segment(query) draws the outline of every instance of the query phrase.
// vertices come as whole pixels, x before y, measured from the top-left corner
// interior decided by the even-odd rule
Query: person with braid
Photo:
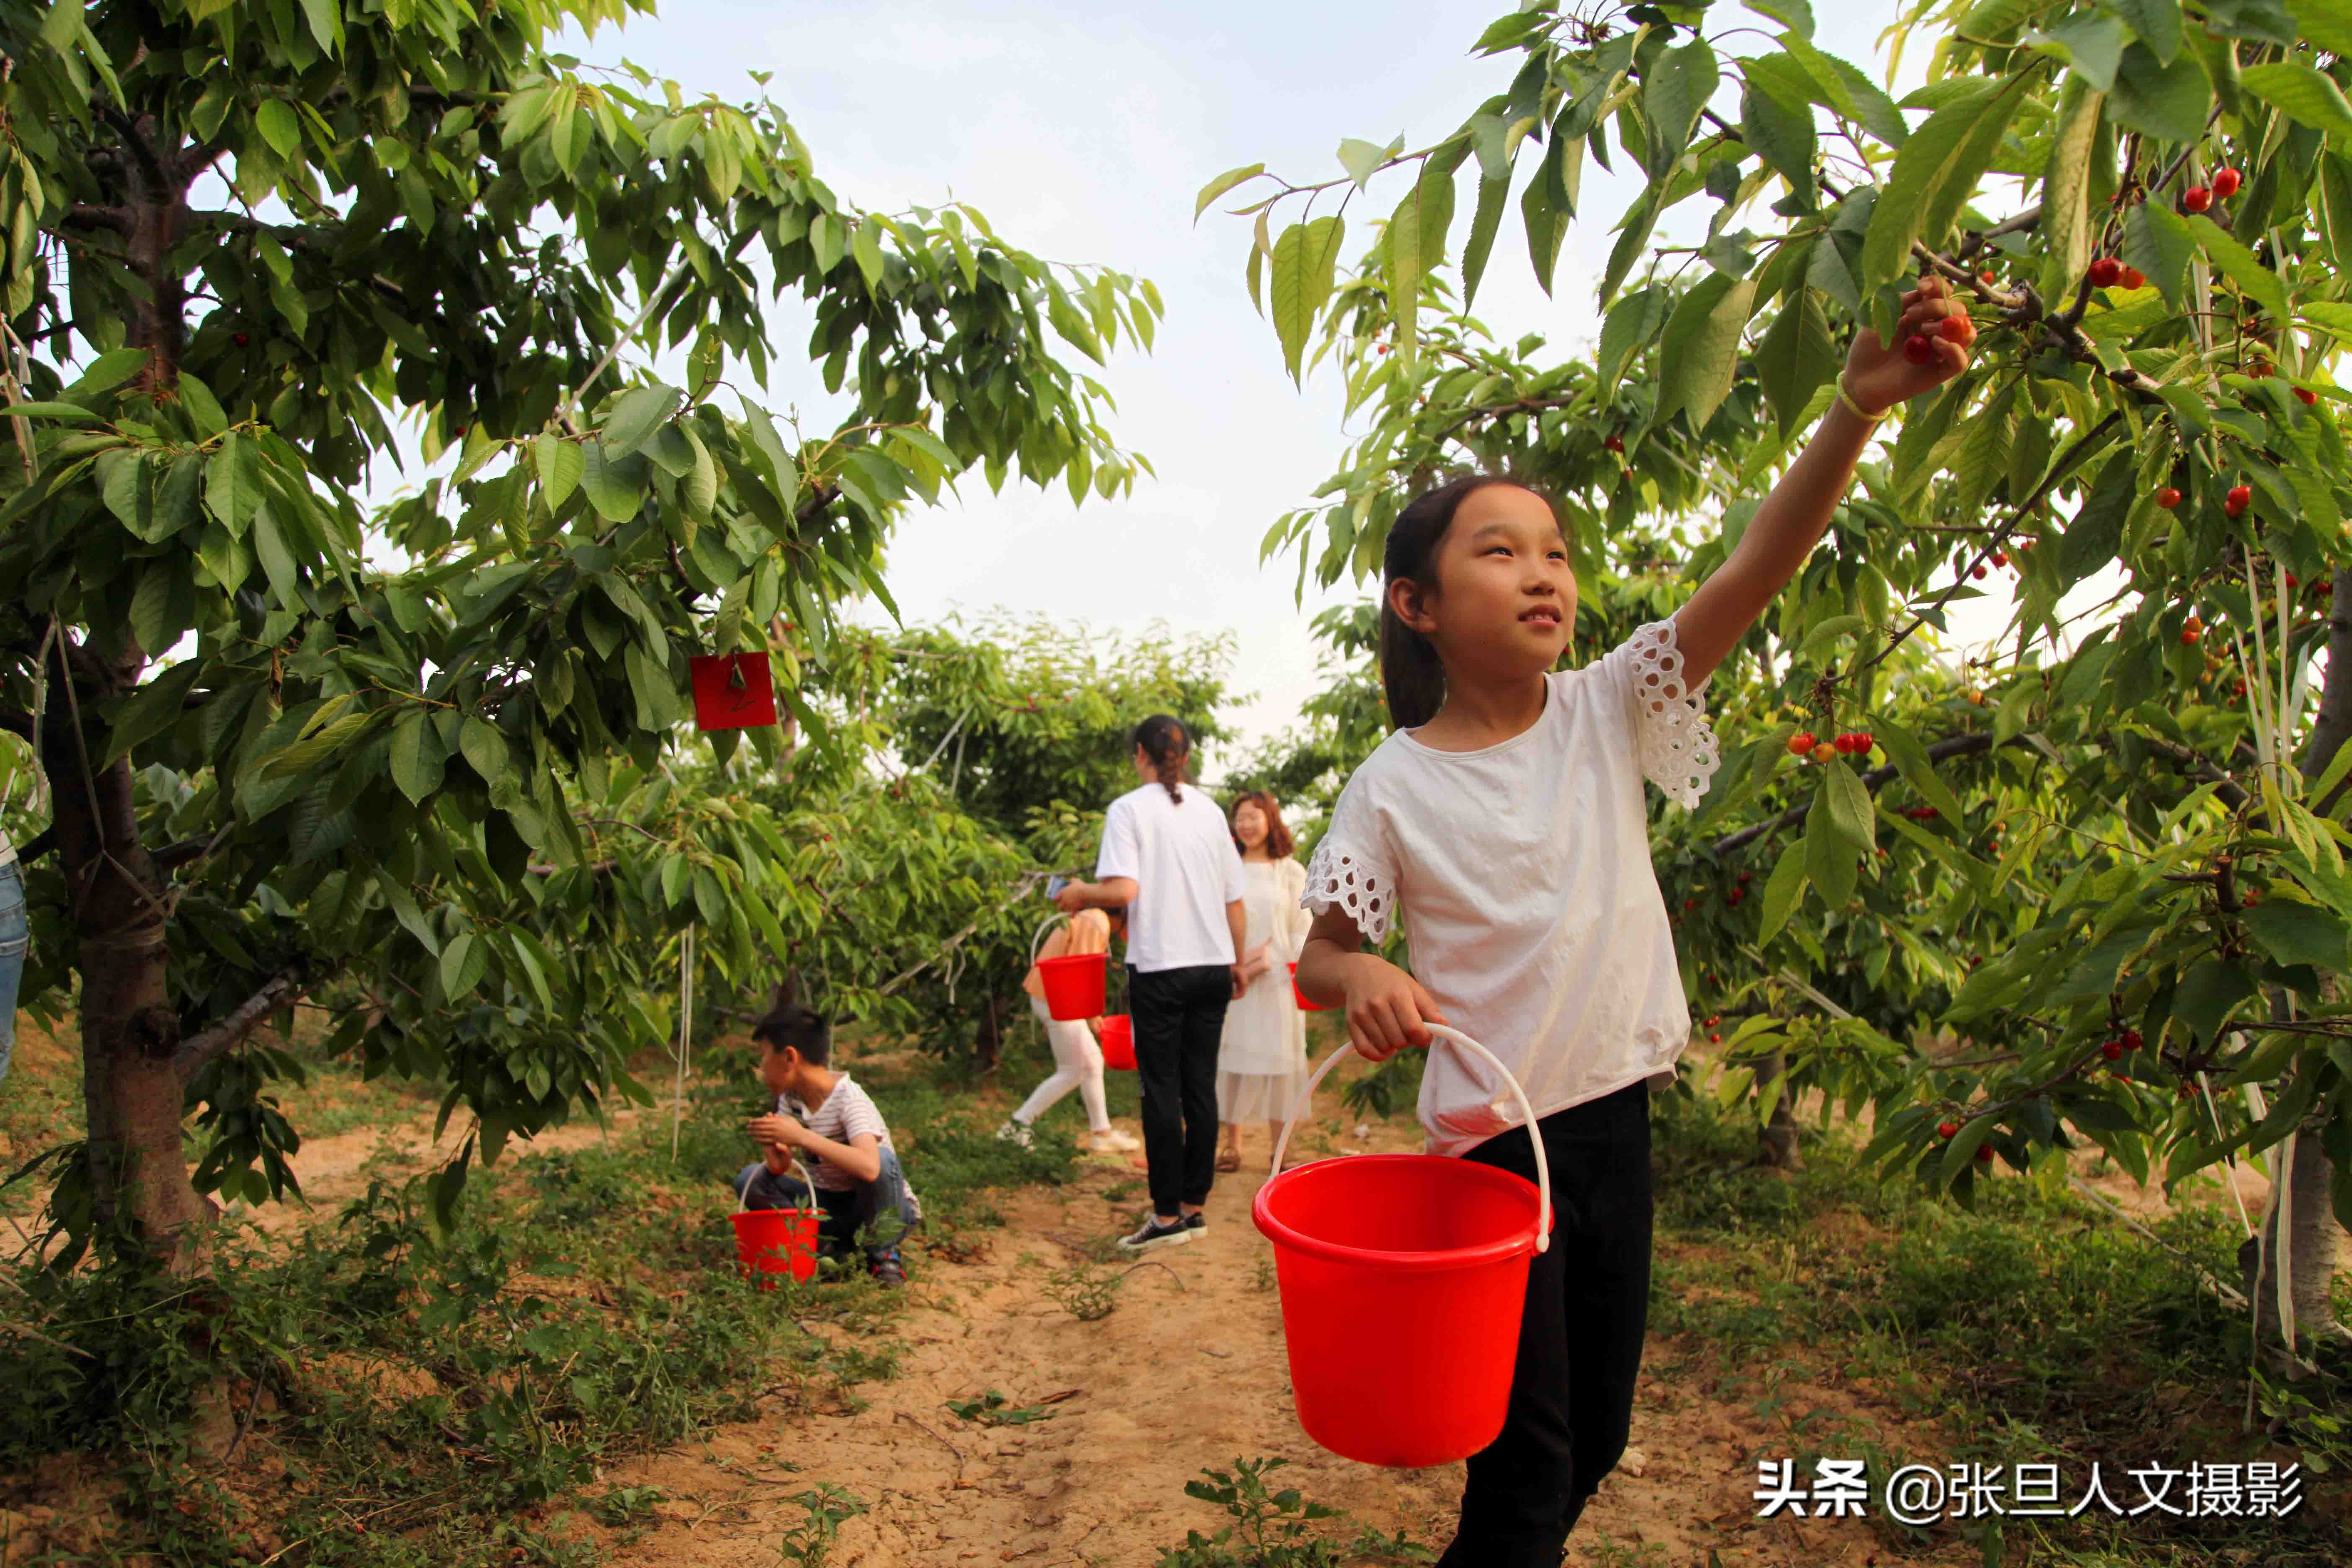
[[[1213,1179],[1219,1121],[1215,1079],[1226,1006],[1246,988],[1240,963],[1246,931],[1246,876],[1221,808],[1205,793],[1184,783],[1192,737],[1178,719],[1154,714],[1133,731],[1134,763],[1141,786],[1112,802],[1106,816],[1095,881],[1068,883],[1055,897],[1063,911],[1125,909],[1129,1008],[1141,1093],[1141,1118],[1152,1212],[1118,1245],[1130,1254],[1189,1241],[1206,1231],[1203,1210]]]

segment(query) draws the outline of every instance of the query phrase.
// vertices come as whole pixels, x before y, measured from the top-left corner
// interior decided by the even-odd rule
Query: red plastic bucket
[[[756,1211],[740,1210],[730,1216],[735,1230],[740,1269],[745,1277],[753,1279],[761,1289],[773,1289],[776,1276],[788,1274],[795,1280],[805,1281],[815,1274],[820,1213],[814,1210],[774,1209]]]
[[[1297,963],[1288,964],[1295,1002],[1300,1011],[1312,1012],[1325,1010],[1322,1006],[1308,1000],[1297,986]]]
[[[1104,1017],[1099,1042],[1106,1068],[1120,1070],[1135,1070],[1137,1067],[1130,1015],[1111,1015]]]
[[[1058,1021],[1087,1020],[1101,1016],[1106,998],[1106,954],[1093,953],[1037,960],[1036,964],[1050,1016]]]
[[[1506,1419],[1531,1254],[1548,1247],[1551,1220],[1548,1169],[1539,1139],[1535,1143],[1539,1185],[1488,1165],[1439,1156],[1400,1154],[1335,1158],[1280,1172],[1288,1124],[1274,1155],[1277,1173],[1260,1189],[1253,1206],[1253,1219],[1273,1246],[1297,1418],[1309,1438],[1340,1457],[1389,1468],[1423,1468],[1465,1458],[1493,1442]],[[1414,1349],[1406,1362],[1377,1352],[1366,1337],[1366,1324],[1411,1324]],[[1430,1025],[1432,1032],[1487,1059],[1508,1081],[1530,1126],[1533,1115],[1516,1081],[1483,1047],[1450,1029]],[[1343,1046],[1319,1066],[1300,1105],[1345,1050]]]

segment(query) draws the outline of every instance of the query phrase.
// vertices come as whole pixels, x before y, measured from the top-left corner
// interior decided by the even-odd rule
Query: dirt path
[[[1405,1472],[1373,1469],[1327,1455],[1303,1437],[1292,1413],[1270,1250],[1246,1216],[1262,1173],[1221,1178],[1205,1237],[1159,1252],[1125,1279],[1110,1316],[1082,1322],[1048,1298],[1048,1280],[1131,1215],[1136,1200],[1104,1201],[1132,1173],[1104,1163],[1068,1188],[1009,1194],[987,1258],[964,1266],[919,1258],[897,1377],[858,1387],[864,1411],[726,1427],[705,1441],[619,1467],[605,1478],[614,1486],[662,1488],[657,1523],[635,1541],[607,1535],[616,1561],[644,1568],[727,1568],[776,1563],[782,1532],[805,1515],[788,1499],[823,1480],[854,1490],[872,1511],[845,1524],[833,1563],[877,1568],[972,1563],[1149,1566],[1194,1528],[1209,1534],[1226,1521],[1218,1508],[1185,1496],[1185,1481],[1243,1456],[1289,1458],[1277,1482],[1349,1512],[1353,1521],[1442,1546],[1449,1532],[1463,1468]],[[1570,1560],[1704,1564],[1712,1547],[1726,1563],[1811,1564],[1897,1561],[1860,1523],[1753,1521],[1755,1456],[1784,1452],[1745,1408],[1701,1398],[1657,1373],[1664,1352],[1655,1340],[1637,1402],[1629,1464],[1607,1481],[1579,1529]],[[1051,1418],[1025,1426],[978,1429],[944,1408],[994,1389],[1018,1408],[1062,1395]],[[1790,1388],[1791,1415],[1826,1405],[1841,1417],[1865,1415],[1850,1398]],[[1633,1553],[1601,1557],[1603,1537]],[[1409,1356],[1411,1334],[1398,1334],[1395,1352]]]

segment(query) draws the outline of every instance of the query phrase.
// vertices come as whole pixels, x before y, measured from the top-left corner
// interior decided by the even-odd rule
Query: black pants
[[[1551,1247],[1532,1259],[1507,1422],[1496,1440],[1469,1460],[1458,1534],[1438,1568],[1556,1568],[1584,1505],[1624,1452],[1645,1330],[1653,1225],[1647,1084],[1640,1083],[1545,1117],[1538,1123],[1550,1169],[1556,1215]],[[1481,1144],[1465,1156],[1536,1180],[1528,1131],[1520,1127]]]
[[[1231,970],[1223,964],[1142,973],[1129,967],[1129,995],[1141,1098],[1140,1110],[1150,1194],[1156,1215],[1172,1218],[1183,1204],[1204,1205],[1213,1183],[1218,1121],[1215,1078],[1223,1025],[1232,994]]]

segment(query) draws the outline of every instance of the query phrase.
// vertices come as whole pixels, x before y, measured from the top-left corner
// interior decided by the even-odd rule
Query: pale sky
[[[1327,374],[1295,389],[1244,285],[1244,220],[1191,213],[1198,187],[1226,168],[1259,161],[1297,179],[1335,176],[1341,137],[1426,144],[1507,83],[1517,56],[1470,58],[1467,46],[1507,5],[1358,3],[1011,5],[948,0],[890,7],[816,2],[778,10],[732,0],[666,0],[658,18],[603,35],[581,52],[594,64],[627,58],[696,90],[745,97],[745,70],[763,69],[835,192],[866,207],[971,201],[1013,242],[1054,259],[1103,262],[1156,281],[1168,307],[1153,354],[1123,353],[1096,374],[1119,399],[1114,433],[1158,468],[1132,498],[1074,508],[1064,490],[989,492],[974,479],[960,501],[908,514],[893,544],[887,580],[909,622],[1001,609],[1129,628],[1158,619],[1180,629],[1236,635],[1235,687],[1255,696],[1233,714],[1248,742],[1280,732],[1317,685],[1311,616],[1347,591],[1295,604],[1296,557],[1258,563],[1265,531],[1332,471],[1346,440],[1335,377]],[[1536,289],[1513,213],[1479,298],[1479,313],[1503,340],[1540,331],[1563,353],[1586,351],[1599,330],[1592,285],[1634,184],[1587,165],[1584,216],[1572,226],[1550,300]],[[1883,77],[1874,39],[1895,13],[1892,0],[1818,5],[1820,45]],[[797,298],[776,307],[771,339],[784,353],[769,403],[821,413],[825,397],[801,357],[808,320]],[[1386,213],[1399,193],[1377,186],[1349,217]],[[1979,637],[1998,629],[2001,615],[1986,600],[1967,621]],[[1693,201],[1678,216],[1695,230],[1708,204]],[[1735,53],[1769,46],[1753,37],[1727,41]],[[1369,226],[1350,221],[1350,258]]]

